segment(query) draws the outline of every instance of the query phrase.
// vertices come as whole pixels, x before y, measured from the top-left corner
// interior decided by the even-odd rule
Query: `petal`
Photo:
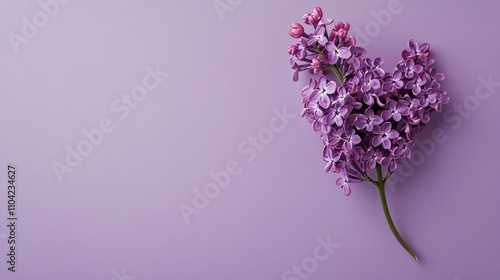
[[[388,104],[387,109],[393,110],[396,109],[397,105],[397,102],[396,101],[391,99],[391,100],[388,101],[387,106]]]
[[[331,94],[335,92],[337,86],[336,82],[332,81],[328,82],[328,83],[324,89],[325,89],[326,93]]]
[[[301,113],[301,117],[303,117],[310,114],[311,113],[309,108],[304,108],[306,109],[303,109]]]
[[[336,47],[332,42],[328,42],[330,43],[327,43],[325,48],[326,48],[329,53],[332,53]]]
[[[415,73],[421,73],[423,70],[423,66],[419,64],[415,64],[417,65],[414,65],[413,70]]]
[[[407,145],[406,144],[408,150],[412,149],[415,145],[415,142],[408,142]]]
[[[353,56],[356,57],[361,57],[365,56],[366,52],[367,51],[363,48],[359,47],[351,47],[350,50]]]
[[[366,122],[367,120],[365,116],[363,115],[358,115],[357,119],[356,117],[355,125],[358,129],[362,129],[366,127]]]
[[[408,59],[410,56],[410,52],[408,50],[404,49],[401,54],[402,58],[404,59]]]
[[[321,130],[323,134],[327,134],[331,132],[331,126],[327,124],[323,124],[321,127]]]
[[[338,56],[337,56],[333,53],[329,53],[328,56],[328,62],[331,64],[335,64],[338,60]]]
[[[429,103],[434,104],[437,100],[436,101],[436,96],[435,95],[431,95],[428,97]]]
[[[332,155],[333,153],[331,148],[327,146],[325,146],[323,150],[323,158],[325,161],[329,161],[332,157]]]
[[[321,76],[318,82],[318,88],[320,89],[324,89],[326,85],[326,78],[325,76]]]
[[[343,186],[345,182],[344,178],[339,178],[336,180],[336,184],[341,187]]]
[[[371,170],[375,169],[376,165],[376,161],[374,160],[370,160],[367,165],[368,169]]]
[[[302,60],[303,59],[307,56],[307,52],[306,48],[302,48],[299,53],[298,58]]]
[[[343,59],[347,59],[351,56],[351,52],[348,48],[344,47],[340,47],[342,48],[338,49],[338,56]]]
[[[329,145],[335,145],[339,143],[340,141],[340,137],[335,136],[331,138],[329,142]]]
[[[421,91],[420,85],[419,87],[417,84],[414,84],[412,88],[412,92],[416,95],[418,95]]]
[[[391,118],[392,115],[391,111],[387,110],[385,111],[383,111],[381,115],[382,115],[383,120],[387,120]]]
[[[394,151],[394,155],[398,157],[399,157],[404,154],[404,150],[400,147],[399,147]]]
[[[341,155],[342,154],[338,153],[334,155],[333,160],[335,162],[336,162],[340,159]]]
[[[401,72],[396,70],[395,72],[394,70],[393,76],[393,80],[400,80],[402,78],[402,74]]]
[[[370,82],[371,86],[375,89],[379,89],[381,85],[380,81],[377,79],[372,79]]]
[[[325,18],[321,19],[318,23],[318,25],[328,25],[332,23],[333,21],[333,19],[329,18]]]
[[[346,129],[346,133],[345,134],[346,138],[348,138],[352,137],[355,133],[356,132],[352,129]]]
[[[373,145],[374,147],[378,147],[382,142],[382,137],[380,136],[375,136],[377,137],[373,138]]]
[[[336,116],[335,119],[335,121],[336,125],[340,127],[341,125],[342,127],[343,122],[342,118],[340,116]]]
[[[402,119],[402,115],[398,112],[397,112],[393,114],[393,119],[398,122]]]
[[[367,124],[365,129],[369,132],[371,132],[372,131],[374,127],[373,124],[369,123],[371,124]]]
[[[346,151],[351,151],[353,147],[353,145],[351,141],[348,141],[344,143],[344,144]]]
[[[374,73],[375,73],[380,77],[382,78],[385,74],[385,71],[381,68],[376,68],[375,70],[374,68]]]
[[[322,36],[318,41],[318,42],[321,46],[325,46],[328,41],[328,39],[324,36]]]
[[[347,172],[345,168],[342,168],[340,172],[342,178],[345,179],[349,176],[348,175]],[[344,181],[345,183],[345,180]]]
[[[413,51],[414,52],[416,52],[419,48],[418,44],[413,40],[409,40],[408,45],[409,49]]]
[[[335,123],[335,118],[337,117],[331,114],[330,113],[327,117],[327,119],[326,123],[329,125],[331,125]]]
[[[383,118],[379,116],[374,116],[372,119],[372,124],[375,125],[379,125],[383,122]]]
[[[319,97],[319,102],[320,106],[324,108],[324,109],[328,109],[328,108],[330,105],[330,98],[325,94],[320,94]]]
[[[324,169],[326,171],[324,172],[328,172],[331,171],[333,164],[333,162],[332,161],[328,161]]]
[[[390,172],[394,172],[397,168],[398,167],[396,162],[392,162],[389,166],[389,170]]]
[[[391,130],[391,131],[387,133],[387,137],[390,139],[394,139],[398,137],[399,135],[399,133],[395,130]]]
[[[349,186],[347,185],[349,184],[346,184],[342,187],[343,191],[343,192],[345,196],[349,196],[351,194],[351,190]]]
[[[430,46],[430,44],[429,43],[425,43],[421,45],[419,49],[420,52],[427,52],[429,50]]]
[[[391,146],[391,142],[388,138],[384,138],[386,139],[383,139],[382,144],[383,148],[388,150],[388,148],[389,150]]]
[[[315,89],[316,87],[317,81],[313,78],[311,78],[309,84],[309,89]]]
[[[310,101],[313,102],[317,102],[319,99],[320,95],[321,95],[319,90],[315,90],[311,93],[310,97]]]
[[[321,128],[321,122],[319,120],[315,120],[312,124],[313,130],[315,131],[319,131]]]
[[[315,109],[314,112],[314,116],[317,118],[321,118],[323,115],[324,113],[321,109],[317,108],[319,109]]]
[[[382,124],[381,128],[381,132],[383,133],[387,133],[391,131],[392,124],[388,122],[387,122],[383,124]]]
[[[395,87],[394,84],[386,82],[385,81],[383,88],[383,90],[387,92],[391,92],[394,91]]]
[[[348,111],[349,110],[345,107],[342,107],[339,111],[339,115],[342,116],[346,115]]]
[[[361,137],[357,135],[355,135],[351,138],[351,142],[354,144],[357,144],[361,142]]]

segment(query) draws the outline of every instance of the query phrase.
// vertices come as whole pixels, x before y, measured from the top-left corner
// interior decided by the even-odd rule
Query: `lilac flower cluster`
[[[437,72],[433,66],[435,61],[430,55],[428,42],[420,45],[413,40],[409,41],[406,49],[402,53],[402,59],[392,72],[385,72],[382,68],[384,62],[382,58],[372,59],[365,57],[366,50],[356,46],[356,39],[348,34],[350,27],[347,22],[335,22],[329,18],[324,18],[321,8],[315,7],[312,12],[303,16],[306,25],[312,25],[314,31],[309,34],[304,31],[304,27],[298,23],[293,23],[289,32],[292,37],[299,39],[299,43],[290,46],[287,52],[291,55],[290,64],[294,71],[293,80],[297,82],[299,72],[308,71],[313,74],[320,74],[318,79],[312,78],[307,86],[302,90],[303,116],[307,117],[313,129],[321,133],[321,140],[324,145],[323,158],[326,162],[325,170],[340,173],[342,177],[337,180],[337,185],[341,187],[345,195],[352,193],[349,184],[364,181],[375,182],[368,174],[378,166],[387,166],[387,179],[405,159],[410,158],[415,136],[430,120],[430,114],[434,111],[441,111],[442,105],[448,102],[447,92],[440,87],[445,75]],[[326,29],[329,25],[333,25],[330,32]],[[336,82],[333,78],[333,74],[338,78]]]

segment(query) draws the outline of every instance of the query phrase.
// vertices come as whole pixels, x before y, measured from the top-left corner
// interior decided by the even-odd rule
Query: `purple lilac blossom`
[[[302,89],[303,117],[307,118],[314,130],[319,132],[324,146],[323,157],[326,163],[325,171],[340,173],[341,177],[336,182],[346,196],[352,192],[349,184],[369,180],[368,172],[373,170],[377,164],[387,167],[389,172],[394,172],[404,159],[410,159],[415,137],[429,121],[431,113],[442,109],[442,105],[448,103],[447,92],[440,86],[445,76],[434,68],[434,61],[430,53],[430,45],[426,43],[420,45],[413,40],[409,40],[407,47],[401,54],[402,59],[391,72],[382,70],[384,62],[381,58],[372,59],[365,57],[366,50],[356,46],[356,39],[348,34],[350,24],[343,22],[335,22],[331,19],[324,18],[321,8],[315,7],[312,12],[303,16],[306,25],[312,25],[313,33],[307,33],[299,23],[292,24],[289,34],[299,42],[290,46],[287,51],[292,57],[289,64],[294,71],[293,81],[298,80],[299,72],[307,71],[314,75],[307,86]],[[332,30],[328,31],[327,26],[333,23]],[[331,79],[333,73],[338,80]]]

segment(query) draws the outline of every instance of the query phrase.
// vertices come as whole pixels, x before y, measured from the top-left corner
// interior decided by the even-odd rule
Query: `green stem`
[[[369,176],[370,175],[364,174],[365,178],[364,179],[370,182],[375,185],[376,185],[379,183],[375,181]]]
[[[340,81],[343,86],[344,83],[344,77],[338,68],[334,66],[331,66],[331,69]]]
[[[330,68],[334,73],[340,81],[343,86],[345,79],[345,78],[341,70],[336,67],[337,66],[331,65]],[[323,60],[327,60],[327,59],[323,54],[319,47],[315,46],[314,49],[315,47],[316,52]]]
[[[377,187],[382,187],[382,188],[384,187],[384,183],[382,178],[383,178],[381,165],[377,163],[376,166],[376,170],[377,180],[378,184]]]
[[[384,180],[382,173],[381,165],[377,163],[376,168],[377,178],[377,182],[378,183],[374,184],[377,188],[379,196],[382,206],[385,217],[393,234],[399,242],[413,258],[417,261],[417,256],[413,251],[406,243],[397,230],[391,217],[388,206],[385,191],[385,180],[387,180],[390,175],[388,174]]]
[[[385,183],[390,177],[393,173],[394,172],[387,172],[386,176],[383,181]]]

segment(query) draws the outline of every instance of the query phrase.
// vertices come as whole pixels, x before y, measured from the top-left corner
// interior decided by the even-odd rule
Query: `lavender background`
[[[335,242],[337,247],[307,275],[308,279],[376,280],[381,279],[434,280],[499,279],[500,194],[497,181],[499,96],[498,39],[499,1],[413,1],[409,0],[319,1],[249,1],[245,0],[163,1],[74,1],[59,5],[59,11],[16,53],[8,38],[10,31],[20,35],[24,16],[30,20],[41,8],[37,1],[0,1],[0,93],[0,155],[2,174],[0,194],[0,279],[147,280],[166,279],[306,279],[285,272],[313,256],[319,238]],[[374,186],[365,183],[353,186],[353,194],[347,199],[335,184],[336,174],[324,174],[320,142],[305,119],[300,119],[300,91],[307,79],[292,83],[286,47],[294,41],[287,35],[289,25],[317,5],[322,6],[326,15],[352,24],[353,34],[363,29],[368,56],[382,56],[386,62],[385,69],[392,69],[409,38],[430,42],[439,70],[446,74],[445,86],[452,100],[445,108],[447,118],[437,114],[418,139],[428,140],[436,129],[442,129],[448,138],[423,157],[424,163],[401,174],[405,182],[393,182],[387,196],[396,226],[422,259],[416,264],[395,240],[386,224]],[[103,118],[110,118],[115,128],[60,183],[51,166],[54,161],[64,163],[68,145],[74,148],[85,139],[81,131],[95,129]],[[17,165],[18,203],[18,273],[7,272],[6,214],[7,163]],[[194,187],[200,190],[213,179],[208,174],[223,170],[234,160],[242,170],[186,225],[178,205],[192,205]],[[170,74],[123,120],[109,106],[142,82],[147,67],[157,67]],[[278,126],[281,130],[268,135],[278,109],[297,116]],[[251,137],[260,135],[268,141],[250,158]],[[376,22],[381,10],[389,11],[388,5],[399,10],[386,22]],[[213,4],[226,5],[227,10],[219,15]],[[478,92],[490,95],[481,101],[474,95]],[[487,88],[480,80],[496,81]]]

